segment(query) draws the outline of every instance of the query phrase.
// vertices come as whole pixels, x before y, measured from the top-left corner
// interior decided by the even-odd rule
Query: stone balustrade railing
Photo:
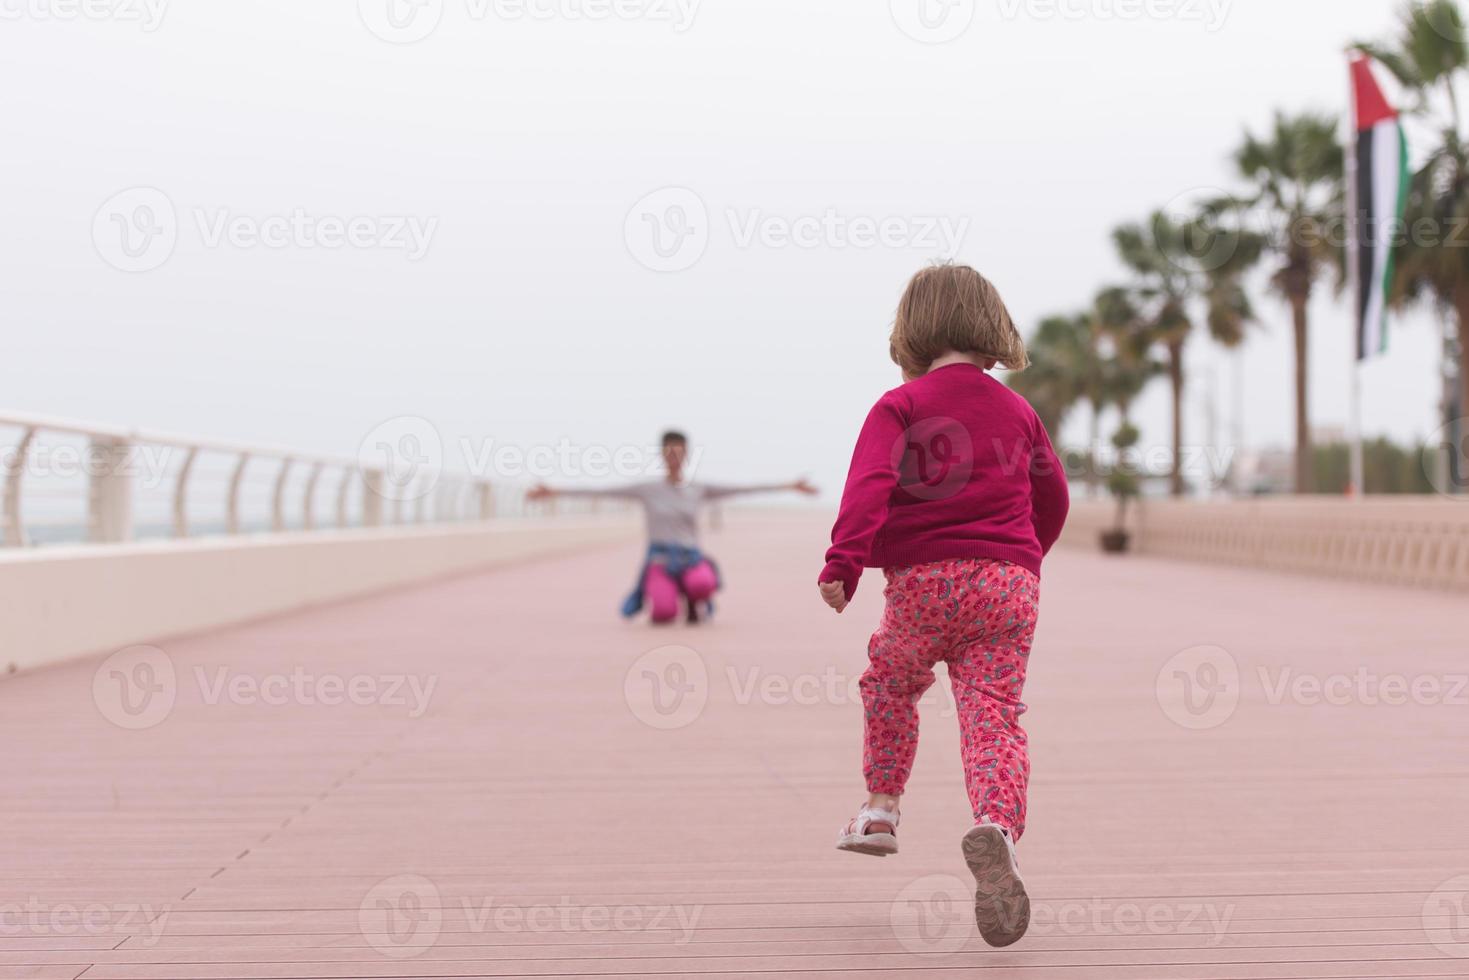
[[[1356,500],[1338,497],[1306,496],[1210,501],[1151,499],[1132,505],[1127,523],[1133,552],[1161,557],[1246,566],[1414,586],[1469,590],[1469,498],[1386,496]],[[1114,524],[1116,508],[1111,501],[1077,500],[1061,543],[1072,546],[1097,547],[1100,533]]]

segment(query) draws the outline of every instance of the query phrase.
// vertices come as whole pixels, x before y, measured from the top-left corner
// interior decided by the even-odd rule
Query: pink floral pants
[[[1024,832],[1029,764],[1026,736],[1018,721],[1026,707],[1020,700],[1038,611],[1038,579],[1031,571],[1007,562],[984,559],[961,559],[886,570],[885,611],[869,645],[870,666],[859,682],[865,708],[864,772],[869,792],[901,796],[911,771],[918,740],[918,700],[935,681],[934,664],[946,661],[958,714],[965,779],[975,819],[987,818],[1009,829],[1017,841]]]

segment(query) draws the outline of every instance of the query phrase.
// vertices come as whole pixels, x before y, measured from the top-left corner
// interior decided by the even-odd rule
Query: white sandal
[[[857,815],[838,833],[837,849],[864,854],[883,856],[897,853],[898,847],[895,832],[899,822],[899,814],[895,811],[873,808],[863,805]]]

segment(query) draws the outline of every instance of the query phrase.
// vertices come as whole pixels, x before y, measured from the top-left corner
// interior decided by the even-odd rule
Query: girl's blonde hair
[[[971,353],[995,360],[1009,370],[1019,371],[1030,365],[1025,346],[1005,305],[993,284],[971,267],[945,263],[922,269],[910,281],[900,302],[890,340],[891,359],[911,378],[923,375],[937,358],[948,352]]]

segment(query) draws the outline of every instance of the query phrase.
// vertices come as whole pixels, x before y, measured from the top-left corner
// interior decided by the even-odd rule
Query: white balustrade
[[[594,503],[574,498],[557,504],[527,502],[524,489],[465,474],[427,469],[392,478],[380,468],[365,467],[358,458],[310,453],[274,446],[252,445],[31,415],[0,413],[0,547],[18,547],[55,541],[110,544],[146,537],[186,538],[211,533],[234,534],[473,521],[501,518],[592,512]],[[139,509],[146,503],[165,504],[154,523],[141,520]],[[77,510],[69,516],[37,512],[40,504],[60,508],[69,503]],[[192,516],[202,510],[215,516],[205,523]],[[214,473],[205,473],[206,462],[214,464]]]

